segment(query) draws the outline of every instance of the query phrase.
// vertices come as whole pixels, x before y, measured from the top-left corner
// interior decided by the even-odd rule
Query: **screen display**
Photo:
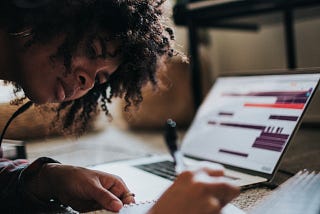
[[[290,75],[275,75],[253,76],[231,77],[219,77],[199,109],[190,127],[183,140],[182,149],[183,153],[192,156],[225,164],[270,174],[272,173],[297,125],[300,118],[311,96],[314,92],[320,78],[320,74],[294,74]]]

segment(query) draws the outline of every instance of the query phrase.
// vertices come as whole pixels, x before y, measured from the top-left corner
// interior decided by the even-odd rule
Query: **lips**
[[[57,100],[60,102],[67,100],[75,95],[78,90],[76,90],[80,87],[71,87],[64,82],[61,78],[58,78],[58,85],[57,96]]]

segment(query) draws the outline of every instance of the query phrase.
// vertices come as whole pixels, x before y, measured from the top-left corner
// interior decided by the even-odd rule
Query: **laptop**
[[[228,181],[241,187],[245,187],[263,182],[269,182],[275,174],[280,161],[292,140],[294,135],[298,128],[304,113],[313,96],[318,89],[320,73],[291,73],[289,74],[245,75],[224,76],[218,77],[198,110],[181,143],[181,150],[184,156],[184,162],[188,165],[192,166],[203,163],[215,167],[223,166],[225,170],[225,176]],[[155,155],[136,159],[120,161],[93,166],[92,169],[100,170],[120,176],[132,192],[136,194],[136,201],[148,201],[156,199],[170,186],[175,178],[175,174],[171,155]]]

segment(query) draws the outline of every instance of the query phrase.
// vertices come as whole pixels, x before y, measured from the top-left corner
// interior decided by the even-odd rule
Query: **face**
[[[23,89],[27,97],[35,103],[39,104],[48,103],[70,101],[81,97],[87,93],[94,85],[96,81],[100,84],[106,82],[108,78],[118,67],[120,63],[120,57],[118,56],[104,58],[100,57],[105,47],[103,47],[99,40],[95,40],[90,48],[90,52],[98,57],[89,57],[87,48],[83,41],[73,55],[71,65],[71,72],[66,72],[66,69],[63,63],[63,59],[60,59],[49,57],[55,54],[64,40],[64,36],[60,36],[45,44],[34,44],[30,47],[26,49],[22,48],[25,41],[20,41],[17,47],[17,61],[18,67],[14,72],[16,71],[15,80]],[[106,51],[110,56],[117,51],[118,45],[114,40],[107,43]]]

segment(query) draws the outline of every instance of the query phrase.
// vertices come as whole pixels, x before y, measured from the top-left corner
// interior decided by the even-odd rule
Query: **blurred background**
[[[168,62],[167,67],[160,70],[158,77],[161,82],[157,91],[148,85],[143,89],[144,102],[137,109],[133,108],[127,114],[123,110],[125,103],[119,99],[115,99],[108,107],[114,119],[110,120],[102,113],[94,116],[88,132],[80,138],[61,135],[60,130],[50,128],[55,112],[48,112],[38,107],[33,107],[23,114],[16,118],[7,131],[6,138],[25,141],[27,158],[32,160],[40,156],[49,156],[57,159],[61,162],[85,166],[121,159],[144,155],[154,152],[165,152],[162,136],[163,125],[167,118],[173,118],[177,122],[181,139],[191,122],[199,103],[203,99],[218,75],[230,73],[264,73],[270,71],[320,67],[320,5],[317,1],[249,1],[215,0],[203,1],[167,0],[165,7],[165,11],[168,16],[168,24],[172,26],[175,32],[176,40],[175,48],[189,57],[190,64],[185,62],[179,57],[175,57]],[[13,97],[11,85],[0,87],[0,125],[1,129],[18,106],[8,104]],[[315,99],[310,108],[304,122],[305,126],[319,127],[320,121],[320,99]],[[288,59],[288,41],[291,37],[293,41],[293,62]],[[130,148],[129,152],[124,148]],[[82,157],[91,157],[86,159]]]

